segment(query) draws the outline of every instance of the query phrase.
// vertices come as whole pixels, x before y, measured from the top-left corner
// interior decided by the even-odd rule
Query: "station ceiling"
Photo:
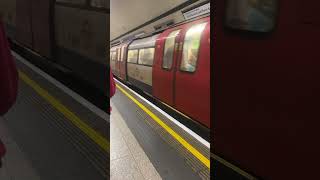
[[[153,19],[175,7],[189,0],[110,0],[110,41],[121,35],[131,30],[148,21]]]

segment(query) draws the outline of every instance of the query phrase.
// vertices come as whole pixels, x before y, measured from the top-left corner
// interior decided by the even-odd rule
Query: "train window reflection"
[[[85,4],[86,0],[56,0],[56,2],[66,3],[75,4],[81,4],[79,5]]]
[[[117,61],[120,61],[121,51],[121,49],[119,47],[117,50]]]
[[[91,6],[99,8],[107,8],[107,1],[105,0],[91,0],[91,4],[90,2]]]
[[[259,32],[269,32],[274,28],[275,24],[275,19],[277,7],[277,0],[227,0],[226,19],[226,26],[235,29],[245,30]]]
[[[116,52],[112,52],[112,53],[111,57],[112,55],[111,60],[114,61],[116,60]]]
[[[149,66],[153,65],[154,53],[154,48],[149,48],[145,49],[140,49],[139,52],[139,64],[147,65],[151,65]]]
[[[175,40],[176,36],[179,34],[180,30],[176,30],[176,31],[171,32],[166,39],[164,50],[162,66],[165,69],[171,69],[173,60]]]
[[[127,61],[130,63],[137,63],[138,50],[129,50],[128,53]]]
[[[182,62],[181,60],[180,70],[190,72],[194,72],[196,69],[196,65],[198,57],[198,53],[200,45],[201,35],[207,23],[201,23],[203,24],[198,24],[191,27],[187,32],[185,36],[183,47]]]
[[[125,47],[123,46],[121,50],[121,57],[120,61],[123,61],[124,59],[124,52],[125,54],[124,50],[125,52]]]

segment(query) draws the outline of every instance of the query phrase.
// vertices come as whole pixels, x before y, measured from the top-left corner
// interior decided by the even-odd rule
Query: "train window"
[[[154,48],[149,48],[145,49],[140,49],[139,52],[139,64],[145,65],[149,65],[151,66],[153,65],[154,53]]]
[[[120,61],[121,51],[121,49],[119,47],[117,50],[117,61]]]
[[[107,1],[105,0],[91,0],[91,3],[90,3],[92,7],[103,8],[107,8],[108,6],[107,5]]]
[[[81,4],[79,5],[85,4],[86,0],[56,0],[56,2],[66,3],[75,4]]]
[[[123,61],[124,59],[124,53],[125,47],[123,46],[121,50],[121,57],[120,61]]]
[[[129,50],[128,53],[127,61],[130,63],[137,63],[138,51],[139,50]]]
[[[203,23],[192,26],[188,31],[187,30],[185,37],[183,47],[182,62],[181,60],[180,69],[181,71],[194,72],[196,69],[196,65],[198,57],[199,49],[200,45],[201,35],[207,23]]]
[[[164,50],[163,57],[162,67],[165,69],[171,69],[172,65],[175,46],[175,39],[178,34],[179,34],[180,30],[176,30],[176,31],[171,32],[166,39]]]
[[[116,52],[112,52],[112,56],[111,60],[114,61],[116,60]]]
[[[228,0],[226,8],[226,26],[235,29],[251,31],[258,32],[270,32],[274,28],[275,24],[275,20],[277,9],[277,0]]]

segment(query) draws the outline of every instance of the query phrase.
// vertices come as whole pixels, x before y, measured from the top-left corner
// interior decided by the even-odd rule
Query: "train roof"
[[[199,17],[183,21],[161,29],[156,30],[153,32],[140,37],[132,38],[129,40],[124,41],[125,43],[129,43],[135,41],[145,39],[147,42],[147,39],[154,36],[158,36],[161,33],[168,29],[176,27],[181,25],[186,24],[190,22],[197,21],[195,20],[203,19],[209,17],[210,19],[210,16],[208,15],[202,15],[204,16],[199,16]],[[117,41],[116,43],[111,44],[112,47],[111,50],[113,50],[112,48],[114,47],[116,47],[123,43],[121,41]]]
[[[129,49],[134,49],[143,48],[150,47],[154,47],[157,39],[159,35],[160,34],[158,34],[145,38],[140,38],[135,40],[129,45]]]

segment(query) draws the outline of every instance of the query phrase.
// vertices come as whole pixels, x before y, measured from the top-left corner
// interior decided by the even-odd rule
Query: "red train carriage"
[[[214,143],[214,152],[246,171],[263,179],[282,180],[287,180],[317,179],[319,170],[320,151],[319,140],[320,115],[319,111],[320,93],[320,55],[319,51],[320,33],[320,19],[319,13],[320,1],[316,0],[303,1],[293,0],[217,0],[215,18],[214,31],[216,35],[214,47],[214,97],[215,107],[213,131]],[[217,175],[222,172],[216,171]]]
[[[166,30],[161,33],[147,37],[138,39],[112,47],[110,52],[111,60],[111,67],[117,76],[123,79],[127,76],[127,81],[147,93],[176,109],[209,128],[210,128],[210,16],[175,26]],[[122,73],[125,68],[125,67],[128,68]],[[126,62],[126,66],[122,62]]]
[[[199,20],[181,25],[167,30],[162,33],[157,41],[157,47],[153,73],[153,78],[154,82],[153,87],[153,95],[159,99],[210,128],[210,17]]]

